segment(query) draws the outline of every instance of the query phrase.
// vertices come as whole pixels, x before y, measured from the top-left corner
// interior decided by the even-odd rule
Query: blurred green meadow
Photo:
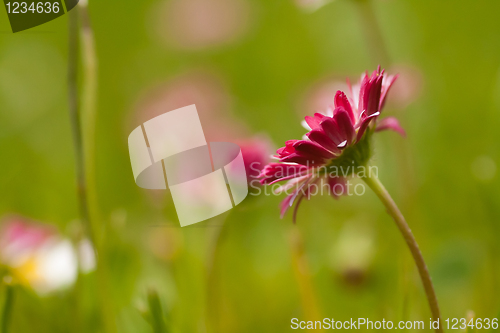
[[[401,74],[389,96],[384,114],[397,117],[408,134],[406,139],[391,131],[375,135],[375,154],[370,164],[378,166],[379,175],[410,224],[429,267],[444,318],[497,318],[500,312],[500,186],[498,171],[500,156],[500,1],[335,0],[316,9],[316,1],[271,0],[185,0],[101,1],[89,0],[89,13],[95,39],[98,70],[95,148],[97,231],[102,237],[102,274],[95,267],[80,273],[72,284],[42,295],[25,281],[11,277],[7,266],[0,270],[5,277],[0,292],[0,304],[3,310],[7,292],[13,291],[7,332],[289,332],[291,319],[314,320],[313,316],[347,320],[360,317],[376,320],[429,320],[430,314],[414,262],[393,221],[369,188],[363,196],[343,197],[336,201],[326,195],[302,202],[295,227],[289,214],[280,221],[278,204],[284,197],[253,195],[228,212],[208,221],[180,228],[169,191],[142,190],[134,183],[126,138],[134,128],[157,114],[196,103],[208,140],[263,138],[274,150],[290,139],[299,139],[306,131],[299,125],[304,116],[326,108],[348,76],[354,83],[365,70],[373,71],[379,63],[390,74]],[[0,223],[16,219],[55,226],[61,237],[74,241],[82,235],[76,188],[75,157],[68,108],[68,15],[21,33],[12,34],[5,11],[0,12]],[[380,36],[374,33],[373,21],[379,24]],[[159,316],[165,326],[155,325]]]

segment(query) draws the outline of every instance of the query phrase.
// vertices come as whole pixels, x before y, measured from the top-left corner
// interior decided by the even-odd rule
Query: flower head
[[[366,165],[370,157],[370,137],[373,132],[387,129],[391,129],[405,135],[397,119],[390,117],[377,121],[384,105],[388,91],[398,76],[385,76],[380,67],[370,75],[367,71],[362,75],[359,83],[353,86],[348,82],[348,94],[338,90],[334,98],[334,104],[328,107],[325,113],[316,113],[312,116],[306,116],[303,124],[309,131],[302,140],[288,140],[283,148],[278,149],[276,157],[280,163],[271,163],[264,168],[260,175],[261,183],[269,185],[283,181],[288,181],[275,192],[287,192],[288,195],[281,204],[281,215],[282,217],[295,202],[294,222],[299,202],[305,197],[309,198],[311,188],[322,181],[329,189],[334,198],[346,193],[346,177],[356,174],[355,168]],[[338,170],[342,171],[340,176]]]

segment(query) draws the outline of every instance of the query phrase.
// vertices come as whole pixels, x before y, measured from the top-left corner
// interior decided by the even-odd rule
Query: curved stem
[[[382,202],[393,219],[403,236],[410,250],[418,269],[419,274],[423,284],[434,322],[435,321],[439,320],[439,327],[434,331],[443,333],[442,324],[440,318],[440,311],[437,299],[428,269],[418,245],[409,227],[394,201],[388,192],[380,181],[376,176],[371,175],[362,179],[375,193]]]

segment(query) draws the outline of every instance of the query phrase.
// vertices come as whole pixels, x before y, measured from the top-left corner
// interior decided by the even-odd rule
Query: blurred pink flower
[[[257,179],[260,172],[268,161],[273,149],[269,139],[262,135],[252,135],[244,123],[235,118],[229,111],[231,107],[231,98],[222,80],[216,75],[208,71],[192,71],[179,76],[146,92],[140,99],[134,114],[133,124],[142,123],[163,113],[192,104],[196,105],[205,135],[208,142],[223,141],[233,142],[239,145],[242,151],[248,181]]]
[[[305,116],[305,124],[309,131],[303,140],[287,140],[285,147],[278,149],[275,157],[282,163],[272,163],[266,166],[261,173],[261,183],[270,185],[287,179],[287,184],[281,187],[278,192],[294,189],[291,194],[286,197],[281,206],[281,217],[285,214],[292,205],[297,201],[294,216],[303,197],[307,197],[311,186],[323,180],[331,188],[330,192],[335,196],[345,194],[345,189],[339,192],[335,188],[344,188],[346,181],[345,176],[333,175],[328,172],[328,168],[348,168],[353,167],[349,174],[354,174],[354,167],[365,166],[369,158],[370,152],[368,138],[370,132],[391,129],[405,135],[404,131],[395,118],[387,118],[375,123],[384,105],[387,93],[398,76],[384,76],[384,71],[379,68],[370,75],[368,73],[363,74],[360,81],[352,87],[348,81],[348,97],[343,91],[337,91],[334,100],[334,105],[329,106],[325,114],[317,113],[312,116]]]
[[[307,11],[314,11],[329,3],[333,1],[334,0],[295,0],[296,5],[301,8]]]
[[[169,45],[182,49],[197,50],[230,43],[241,37],[248,29],[250,21],[251,11],[250,3],[245,0],[173,0],[162,2],[155,6],[152,12],[153,16],[154,28],[156,34]]]
[[[392,94],[393,96],[390,101],[389,106],[399,109],[402,109],[406,107],[418,97],[421,92],[423,84],[423,76],[418,68],[404,64],[398,64],[391,67],[391,71],[399,73],[398,84],[393,87]]]
[[[135,124],[142,123],[166,112],[190,105],[195,104],[204,130],[207,141],[223,141],[227,139],[243,138],[247,136],[248,131],[243,123],[235,119],[230,112],[231,106],[231,97],[227,90],[226,86],[222,79],[216,74],[208,70],[193,70],[177,76],[152,88],[148,88],[140,97],[135,107],[136,110],[133,115],[132,123],[136,126]]]
[[[247,179],[248,183],[251,184],[260,183],[253,180],[258,180],[260,173],[267,163],[271,154],[272,150],[271,145],[268,139],[260,136],[255,136],[248,139],[240,140],[235,140],[235,142],[241,149],[246,171]]]
[[[36,226],[28,224],[20,218],[16,217],[3,224],[0,235],[0,254],[3,262],[14,264],[16,263],[16,259],[23,257],[26,253],[30,253],[42,246],[48,240],[55,235],[56,231],[52,226]]]
[[[333,102],[333,98],[338,90],[347,91],[348,87],[345,81],[345,79],[341,81],[340,79],[336,77],[329,77],[321,79],[314,83],[311,88],[307,90],[304,100],[300,105],[300,115],[303,116],[310,114],[309,111],[303,111],[306,110],[316,110],[321,113],[325,105],[329,105]]]
[[[215,73],[209,70],[193,70],[183,73],[153,87],[146,90],[139,98],[134,115],[133,124],[142,123],[165,112],[193,104],[196,105],[200,116],[203,123],[207,120],[226,115],[230,106],[231,98],[222,79]]]

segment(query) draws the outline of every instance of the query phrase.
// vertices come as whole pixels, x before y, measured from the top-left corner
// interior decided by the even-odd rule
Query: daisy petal
[[[399,123],[399,121],[394,117],[388,117],[383,119],[377,124],[376,131],[392,130],[399,133],[401,136],[405,137],[406,133]]]
[[[307,116],[305,117],[305,121],[310,128],[313,129],[317,128],[322,120],[326,117],[326,116],[320,113],[315,113],[313,117],[309,116]]]
[[[352,108],[347,97],[343,92],[339,90],[336,94],[334,98],[334,101],[335,107],[342,107],[348,114],[350,119],[353,124],[356,123],[356,119]]]
[[[309,139],[314,142],[315,142],[320,145],[327,149],[333,153],[337,154],[341,152],[340,151],[337,147],[337,146],[320,127],[315,129],[306,134]]]
[[[336,114],[335,112],[334,118],[341,133],[341,135],[344,139],[344,141],[347,141],[347,145],[351,144],[353,141],[356,135],[351,119],[347,111],[340,107],[336,109]]]
[[[335,120],[331,118],[327,118],[323,121],[322,121],[320,125],[323,131],[334,144],[338,147],[338,145],[347,139],[340,130]]]
[[[293,146],[298,153],[304,153],[312,155],[316,155],[326,159],[332,158],[334,155],[330,152],[318,144],[310,141],[297,141]]]
[[[381,114],[378,112],[376,113],[371,115],[364,118],[362,121],[358,130],[356,141],[357,142],[361,139],[368,126],[373,119],[374,119]]]

